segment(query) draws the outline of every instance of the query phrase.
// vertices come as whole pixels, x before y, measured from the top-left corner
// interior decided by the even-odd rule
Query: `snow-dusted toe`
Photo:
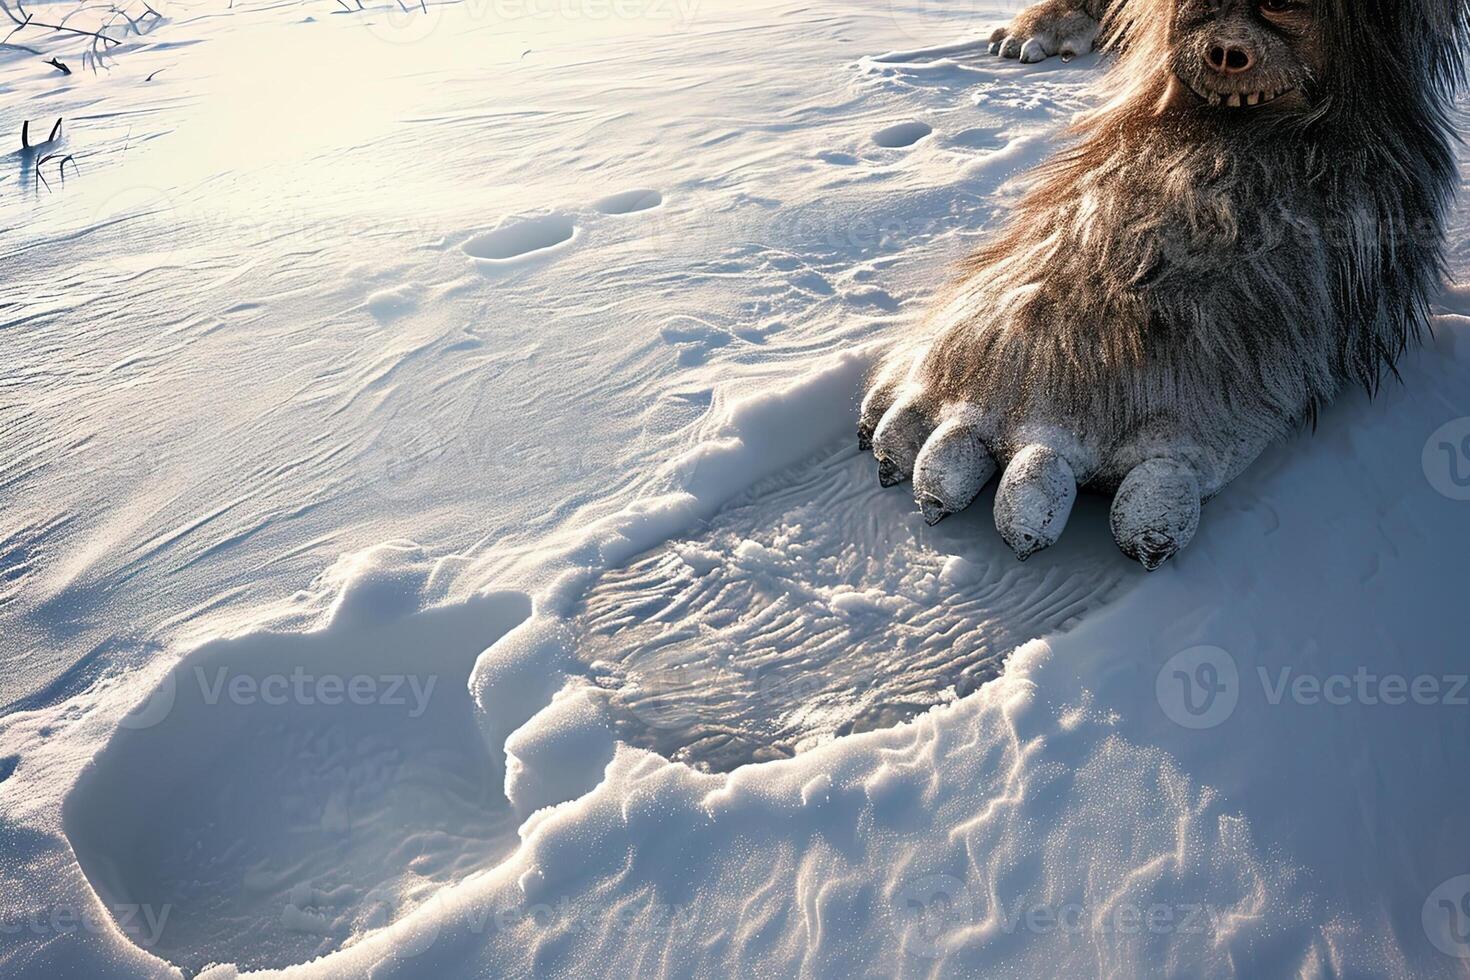
[[[927,524],[933,526],[947,516],[967,508],[996,472],[997,464],[982,440],[978,428],[967,419],[953,418],[938,427],[925,444],[916,461],[913,478],[915,499]]]
[[[911,476],[920,448],[930,433],[930,424],[922,403],[922,392],[917,388],[909,388],[902,392],[896,402],[883,416],[873,436],[873,451],[878,461],[880,484],[885,487],[897,485]]]
[[[1051,39],[1044,36],[1037,36],[1023,43],[1020,50],[1019,60],[1025,63],[1034,63],[1042,61],[1054,52],[1050,45]]]
[[[1191,541],[1199,525],[1201,501],[1199,482],[1191,468],[1174,460],[1156,458],[1144,461],[1130,471],[1119,487],[1112,504],[1110,521],[1113,534],[1121,550],[1152,572]]]
[[[858,426],[858,446],[860,450],[866,451],[872,448],[874,435],[880,422],[895,400],[900,386],[898,377],[880,379],[870,388],[863,400],[860,411]]]
[[[1031,444],[1017,452],[1007,467],[997,492],[994,510],[995,524],[1002,537],[1019,559],[1023,560],[1056,542],[1064,529],[1077,495],[1077,481],[1072,467],[1062,455],[1050,447],[1040,444]]]

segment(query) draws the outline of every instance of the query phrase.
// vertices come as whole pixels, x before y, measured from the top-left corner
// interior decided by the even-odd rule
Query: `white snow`
[[[852,976],[1461,975],[1470,959],[1456,905],[1470,889],[1465,642],[1459,599],[1470,542],[1470,292],[1447,289],[1436,335],[1375,402],[1352,394],[1208,504],[1191,548],[1149,577],[1112,547],[1105,501],[1079,497],[1061,542],[1019,565],[993,530],[993,485],[967,511],[927,528],[906,486],[885,491],[853,443],[859,385],[876,347],[910,325],[978,234],[994,223],[1098,78],[1097,57],[1021,66],[982,53],[1000,4],[588,2],[569,4],[248,4],[168,7],[99,70],[62,76],[22,50],[0,48],[0,135],[65,116],[63,145],[80,167],[33,187],[34,157],[0,173],[0,703],[0,975],[24,977]],[[1452,270],[1470,270],[1470,223],[1455,218]],[[65,39],[46,37],[45,54],[76,60]]]

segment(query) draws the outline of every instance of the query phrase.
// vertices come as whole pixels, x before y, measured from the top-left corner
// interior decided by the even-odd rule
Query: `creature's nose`
[[[1210,67],[1222,75],[1235,75],[1246,71],[1252,67],[1255,59],[1249,50],[1243,47],[1234,45],[1216,45],[1211,47],[1207,53],[1206,60]]]

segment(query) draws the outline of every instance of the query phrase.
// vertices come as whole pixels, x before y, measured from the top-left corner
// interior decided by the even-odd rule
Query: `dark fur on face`
[[[1236,4],[1226,8],[1211,0],[1185,0],[1179,4],[1169,31],[1171,82],[1171,96],[1184,102],[1199,101],[1215,106],[1252,109],[1301,107],[1309,102],[1307,91],[1322,74],[1324,58],[1316,7],[1310,0],[1267,0],[1258,4]]]
[[[1165,459],[1186,507],[1193,483],[1206,499],[1351,381],[1374,391],[1408,345],[1427,329],[1430,304],[1442,288],[1443,219],[1456,181],[1451,103],[1463,80],[1470,0],[1118,0],[1102,29],[1118,56],[1106,82],[1114,97],[1078,123],[1072,145],[1045,166],[1000,233],[968,260],[962,281],[929,321],[932,337],[895,354],[874,379],[860,435],[892,397],[900,397],[900,415],[884,415],[873,445],[891,478],[900,476],[932,427],[956,416],[1001,464],[1038,441],[1065,459],[1077,483],[1114,491],[1141,462]],[[1151,505],[1121,494],[1114,511],[1115,532]],[[1169,554],[1193,533],[1164,528]]]

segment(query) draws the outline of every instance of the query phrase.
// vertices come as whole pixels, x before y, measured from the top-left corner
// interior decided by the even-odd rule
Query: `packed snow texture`
[[[1470,803],[1461,606],[1470,514],[1470,291],[1449,287],[1431,340],[1376,401],[1350,395],[1209,503],[1191,549],[1149,577],[1112,547],[1104,501],[1079,497],[1063,542],[1019,566],[991,527],[993,486],[968,511],[929,528],[904,487],[882,492],[852,433],[861,378],[879,345],[911,326],[956,259],[998,219],[1098,79],[1098,57],[1022,66],[983,53],[1000,5],[646,2],[625,7],[226,5],[165,8],[98,73],[42,74],[28,53],[0,47],[0,133],[59,116],[81,172],[35,181],[33,157],[0,181],[0,364],[0,701],[0,975],[23,977],[887,976],[1464,975],[1470,858],[1459,817]],[[1451,268],[1470,269],[1470,224],[1455,218]]]

